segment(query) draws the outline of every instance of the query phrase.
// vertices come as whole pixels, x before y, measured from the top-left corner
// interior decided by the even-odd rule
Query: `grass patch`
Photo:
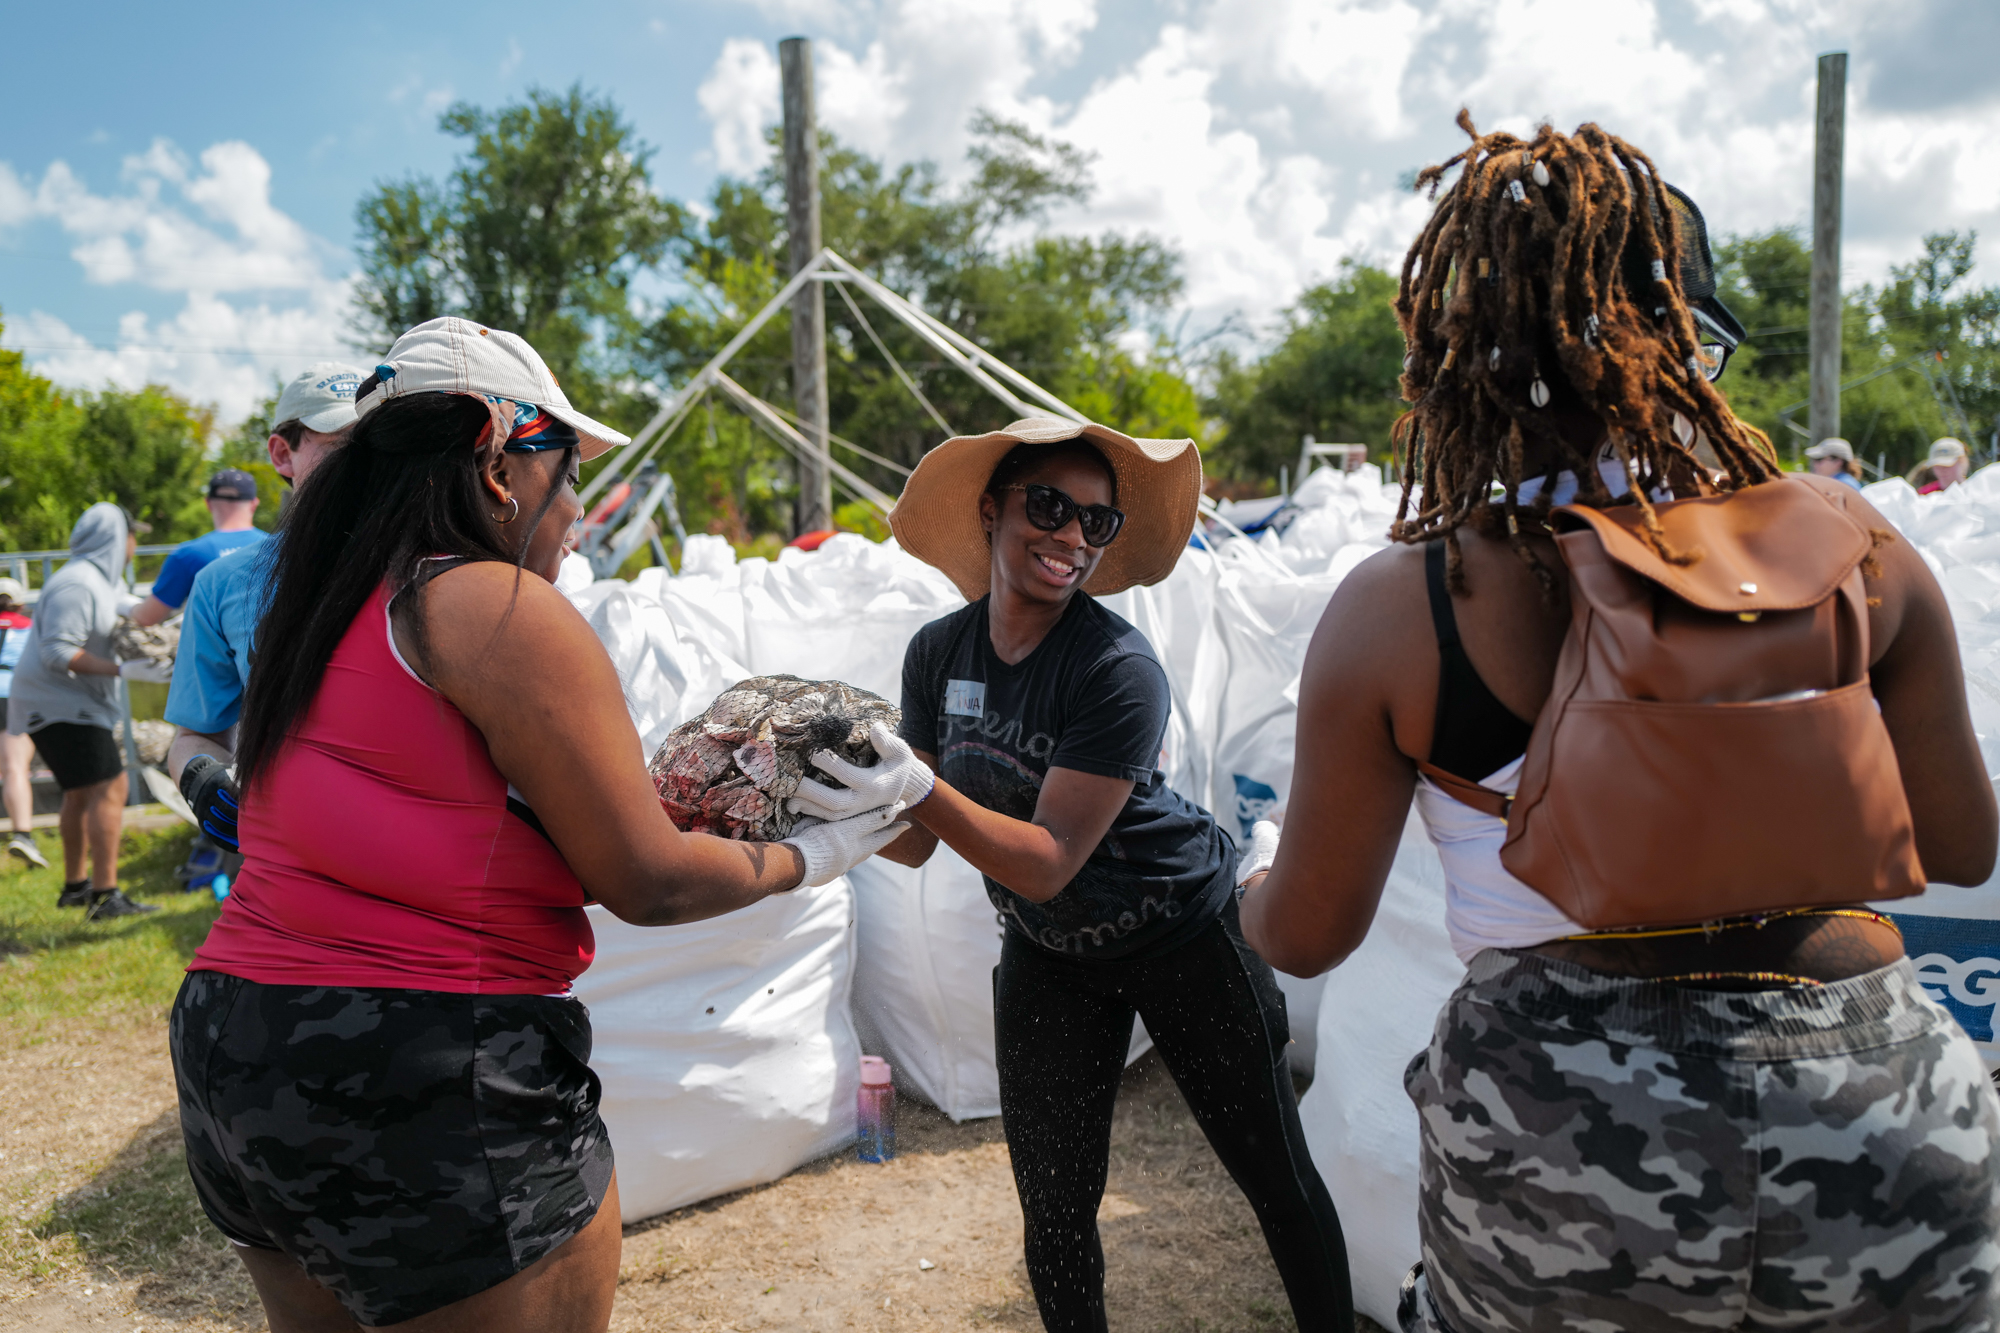
[[[138,1012],[164,1014],[180,983],[186,963],[205,936],[220,908],[207,893],[184,894],[172,875],[187,856],[193,830],[183,827],[125,834],[120,848],[121,885],[129,896],[158,904],[161,912],[105,922],[87,922],[79,909],[58,909],[54,902],[62,887],[60,841],[52,829],[40,832],[36,840],[52,864],[49,870],[19,869],[0,877],[0,1038],[21,1044],[35,1040],[51,1023],[100,1022]]]
[[[59,1198],[31,1230],[44,1243],[71,1237],[79,1254],[95,1267],[120,1277],[145,1275],[182,1266],[190,1247],[227,1257],[230,1245],[208,1220],[195,1198],[187,1172],[177,1112],[168,1111],[132,1138],[90,1183]]]
[[[163,1108],[134,1132],[85,1148],[63,1132],[62,1115],[89,1114],[89,1102],[65,1110],[49,1107],[16,1121],[17,1133],[7,1136],[6,1181],[0,1188],[0,1278],[31,1282],[56,1278],[139,1279],[135,1298],[146,1315],[240,1322],[239,1313],[255,1304],[229,1245],[204,1217],[188,1179],[176,1110]],[[89,1061],[99,1039],[129,1050],[134,1031],[159,1041],[186,964],[220,910],[208,893],[184,893],[173,875],[188,853],[192,831],[184,827],[125,833],[120,848],[120,882],[129,896],[159,905],[158,913],[99,923],[54,903],[61,886],[60,839],[52,828],[36,836],[51,869],[32,870],[0,860],[0,1050],[19,1052],[33,1066],[44,1059],[58,1090],[71,1077],[96,1079],[116,1097],[126,1089]]]

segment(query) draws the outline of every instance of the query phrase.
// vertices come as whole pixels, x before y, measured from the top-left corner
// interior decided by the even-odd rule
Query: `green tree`
[[[1308,288],[1281,317],[1274,346],[1260,359],[1247,362],[1226,351],[1215,358],[1209,409],[1221,429],[1209,451],[1210,467],[1216,474],[1243,481],[1275,484],[1281,467],[1296,467],[1302,435],[1310,434],[1323,442],[1367,443],[1377,461],[1387,459],[1391,426],[1403,408],[1399,384],[1404,345],[1392,306],[1397,288],[1396,277],[1377,268],[1347,260],[1335,279]]]
[[[29,371],[22,353],[0,347],[0,544],[7,549],[50,549],[65,543],[76,513],[68,511],[66,459],[82,421],[81,413],[50,381]]]
[[[891,167],[821,135],[822,230],[826,245],[1092,417],[1140,435],[1200,435],[1199,402],[1157,325],[1181,291],[1179,256],[1147,237],[1035,235],[1051,206],[1089,197],[1088,159],[1072,148],[990,115],[974,118],[970,178],[949,188],[930,162]],[[771,163],[755,179],[719,181],[705,210],[682,209],[671,248],[684,294],[660,309],[630,343],[637,366],[659,383],[684,383],[780,288],[789,266],[781,154],[774,134]],[[828,284],[829,392],[833,432],[908,467],[947,433],[909,391],[877,346],[878,340],[952,430],[968,433],[1003,425],[1015,415],[867,297]],[[695,414],[665,447],[691,525],[766,530],[787,525],[795,472],[789,456],[731,413]],[[788,321],[780,316],[765,327],[734,359],[728,372],[758,396],[783,405],[792,398]],[[835,446],[839,459],[893,495],[900,476]]]
[[[110,389],[95,393],[66,393],[29,369],[20,353],[0,349],[0,545],[9,550],[64,548],[76,519],[90,503],[112,499],[152,526],[148,542],[175,542],[198,535],[210,526],[202,501],[207,446],[213,431],[213,414],[156,385],[133,391]]]
[[[1964,281],[1973,267],[1975,238],[1947,233],[1925,237],[1923,254],[1910,264],[1893,267],[1889,282],[1844,293],[1842,380],[1842,432],[1860,456],[1896,475],[1909,469],[1940,434],[1967,436],[1966,444],[1991,456],[1990,434],[2000,409],[2000,288],[1972,289]],[[1740,416],[1769,433],[1781,456],[1796,463],[1807,423],[1810,250],[1794,229],[1726,239],[1716,248],[1721,294],[1750,334],[1719,384]]]
[[[356,297],[366,344],[380,351],[410,325],[453,313],[523,335],[543,355],[578,408],[620,422],[643,421],[648,407],[621,387],[621,365],[609,355],[632,320],[632,280],[662,258],[678,214],[652,192],[648,167],[651,154],[608,98],[592,97],[577,84],[561,95],[533,89],[525,101],[490,112],[462,102],[442,114],[440,129],[467,142],[455,170],[443,184],[422,176],[380,185],[357,206],[361,278]]]
[[[214,427],[212,410],[192,405],[162,386],[151,385],[132,393],[111,389],[78,397],[84,418],[73,442],[70,463],[85,487],[75,495],[77,513],[87,504],[104,498],[116,501],[153,529],[141,539],[155,543],[186,541],[210,529],[212,523],[202,500],[210,465],[205,452]]]

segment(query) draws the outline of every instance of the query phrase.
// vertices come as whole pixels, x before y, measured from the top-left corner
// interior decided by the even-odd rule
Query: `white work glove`
[[[904,807],[898,801],[837,821],[823,822],[809,818],[801,819],[781,845],[789,844],[800,852],[805,862],[805,873],[798,887],[816,887],[832,881],[898,838],[910,825],[894,821]]]
[[[145,602],[146,598],[127,592],[121,592],[116,595],[114,608],[118,617],[127,618]]]
[[[1244,850],[1238,864],[1235,883],[1240,890],[1252,876],[1268,871],[1274,863],[1281,833],[1277,824],[1266,819],[1253,824],[1249,839],[1249,844]]]
[[[899,803],[902,809],[912,808],[930,795],[936,776],[885,724],[877,720],[870,729],[870,739],[881,761],[871,767],[859,767],[824,749],[811,755],[810,763],[846,785],[845,790],[802,778],[787,807],[794,812],[832,821],[883,805]]]
[[[138,658],[119,662],[118,675],[125,680],[157,684],[170,684],[173,676],[172,664],[160,665],[148,659]]]

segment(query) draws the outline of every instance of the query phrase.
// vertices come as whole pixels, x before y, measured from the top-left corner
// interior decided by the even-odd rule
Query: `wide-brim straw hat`
[[[1202,467],[1194,440],[1138,439],[1101,425],[1032,416],[988,434],[949,438],[922,457],[888,519],[901,548],[946,574],[968,600],[977,600],[991,589],[991,549],[980,518],[980,499],[1001,459],[1018,444],[1053,444],[1079,439],[1096,446],[1112,467],[1117,481],[1117,505],[1127,516],[1123,527],[1082,587],[1098,597],[1161,581],[1173,570],[1195,527],[1202,490]]]

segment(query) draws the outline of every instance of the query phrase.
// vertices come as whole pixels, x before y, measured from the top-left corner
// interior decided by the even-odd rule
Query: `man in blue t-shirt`
[[[157,625],[181,609],[187,599],[196,576],[211,562],[229,552],[265,541],[268,535],[254,527],[254,516],[259,504],[256,480],[248,472],[226,467],[213,476],[207,488],[207,505],[215,527],[210,533],[182,544],[168,556],[146,599],[131,614],[131,619],[140,626]]]
[[[164,718],[178,728],[169,753],[168,772],[177,780],[189,761],[202,753],[233,763],[234,729],[239,716],[254,633],[268,597],[268,570],[280,538],[228,553],[201,570],[187,593],[179,649]],[[274,469],[296,489],[317,465],[342,443],[355,418],[353,399],[362,377],[358,370],[332,363],[316,364],[290,382],[281,394],[268,447]]]

